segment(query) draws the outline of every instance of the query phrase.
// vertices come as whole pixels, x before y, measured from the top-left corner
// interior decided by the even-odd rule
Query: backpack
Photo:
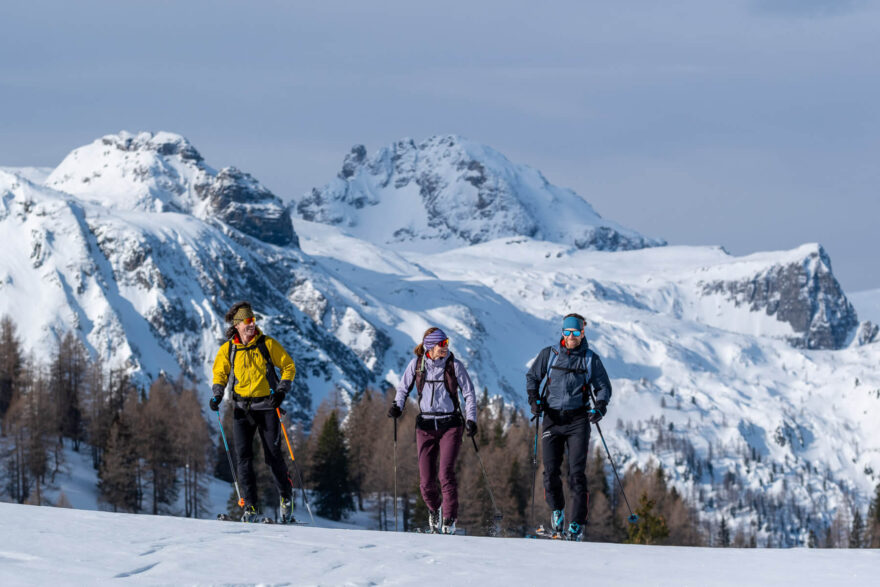
[[[581,390],[583,406],[588,405],[588,387],[591,374],[592,359],[594,354],[591,349],[587,349],[584,359],[583,368],[572,368],[555,366],[554,363],[560,352],[555,347],[551,346],[550,348],[552,352],[548,360],[547,373],[547,379],[544,389],[544,396],[546,399],[551,377],[550,378],[551,369],[556,369],[561,371],[578,374],[585,374],[585,380]]]
[[[265,361],[266,365],[266,375],[271,391],[277,390],[279,379],[277,373],[266,344],[266,335],[261,335],[255,344]],[[234,390],[237,383],[234,372],[234,361],[237,351],[237,347],[233,338],[228,339],[229,347],[228,359],[231,367],[230,374],[230,379],[232,383],[233,398],[236,395]]]
[[[454,369],[454,355],[450,352],[444,368],[444,376],[443,380],[431,380],[432,383],[443,382],[452,400],[456,414],[460,412],[460,407],[458,393],[459,386]],[[425,355],[422,355],[417,361],[416,365],[415,376],[409,386],[408,393],[412,391],[413,386],[417,388],[419,399],[419,404],[421,407],[422,392],[427,381],[426,364]],[[424,413],[428,415],[445,415],[448,413]]]

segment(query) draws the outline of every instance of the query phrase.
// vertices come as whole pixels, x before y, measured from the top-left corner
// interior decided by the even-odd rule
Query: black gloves
[[[219,406],[222,401],[223,397],[222,395],[214,395],[209,401],[209,406],[211,410],[216,412],[219,411]]]
[[[285,397],[286,393],[280,390],[276,390],[274,393],[270,394],[270,403],[273,409],[280,407]]]
[[[276,392],[280,392],[284,394],[289,393],[291,386],[291,380],[282,380],[278,384],[277,389],[276,387]]]
[[[530,398],[529,402],[533,416],[540,416],[543,411],[543,404],[539,398]]]
[[[395,401],[390,408],[388,412],[388,417],[392,418],[396,418],[401,417],[402,411]]]
[[[468,437],[474,437],[477,433],[477,426],[476,422],[467,419],[466,424],[466,429]]]
[[[589,418],[591,423],[597,423],[603,418],[607,411],[607,406],[608,402],[604,400],[600,400],[595,403],[594,408],[589,411],[590,416]]]

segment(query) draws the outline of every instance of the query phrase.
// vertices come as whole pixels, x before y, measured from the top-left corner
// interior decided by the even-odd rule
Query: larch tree
[[[12,402],[14,391],[19,381],[23,364],[21,345],[14,322],[9,316],[3,316],[0,320],[0,421],[4,417]],[[5,435],[5,428],[2,433]]]

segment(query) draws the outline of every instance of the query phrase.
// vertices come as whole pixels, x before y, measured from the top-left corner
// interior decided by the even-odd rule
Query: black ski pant
[[[588,512],[588,491],[585,471],[588,452],[588,445],[590,433],[590,424],[586,415],[580,415],[573,419],[554,422],[548,414],[545,418],[542,436],[542,451],[544,462],[544,477],[545,499],[551,510],[565,510],[565,500],[561,477],[561,469],[564,453],[568,452],[568,482],[572,504],[569,520],[582,525],[586,523]]]
[[[243,497],[247,505],[257,505],[257,493],[256,478],[253,465],[253,443],[254,435],[258,430],[262,443],[265,460],[272,472],[274,482],[280,496],[287,498],[291,497],[293,484],[289,476],[281,445],[281,425],[279,417],[274,410],[246,410],[236,407],[233,414],[233,423],[234,441],[237,458],[237,472],[242,484]]]

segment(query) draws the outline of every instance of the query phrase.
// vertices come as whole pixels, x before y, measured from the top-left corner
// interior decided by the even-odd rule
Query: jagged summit
[[[701,297],[707,301],[716,296],[722,297],[725,304],[732,303],[734,307],[748,309],[751,314],[759,313],[774,317],[778,324],[790,326],[791,332],[779,334],[796,346],[809,349],[840,349],[847,345],[859,323],[857,314],[832,272],[830,257],[821,245],[812,242],[785,252],[761,253],[733,259],[729,263],[717,265],[703,272],[698,282]],[[718,322],[745,323],[741,316],[733,320],[729,312]]]
[[[364,146],[357,144],[345,158],[340,172],[332,182],[319,189],[315,188],[298,202],[296,210],[303,219],[340,226],[360,238],[404,250],[436,250],[438,245],[445,249],[476,244],[503,237],[520,236],[572,245],[580,249],[609,250],[628,250],[664,245],[665,241],[652,239],[599,216],[587,202],[571,190],[553,186],[536,169],[513,163],[494,149],[454,135],[432,137],[417,144],[411,139],[400,140],[369,157]]]
[[[207,165],[199,152],[185,137],[169,132],[143,132],[136,134],[124,132],[106,136],[71,152],[49,176],[45,185],[83,198],[114,210],[150,212],[176,212],[194,215],[203,219],[215,218],[253,237],[272,244],[299,246],[286,206],[281,200],[250,175],[232,167],[218,171]]]

